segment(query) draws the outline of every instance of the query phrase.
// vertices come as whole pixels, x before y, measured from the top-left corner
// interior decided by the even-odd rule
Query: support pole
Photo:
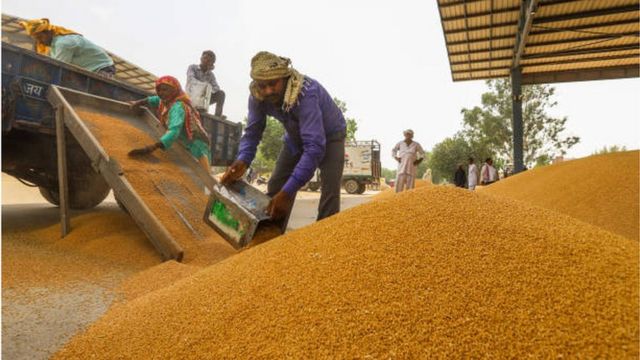
[[[522,104],[522,89],[521,82],[522,78],[521,67],[511,69],[512,95],[512,109],[513,149],[514,169],[514,173],[518,173],[524,170],[523,153],[523,127]]]
[[[66,149],[65,129],[64,120],[64,108],[59,106],[56,110],[56,139],[58,172],[59,194],[59,203],[61,226],[61,234],[63,238],[71,231],[70,225],[68,191],[67,172]]]

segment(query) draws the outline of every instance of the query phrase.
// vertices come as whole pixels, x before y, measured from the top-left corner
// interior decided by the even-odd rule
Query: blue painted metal
[[[54,134],[55,124],[55,114],[46,97],[49,85],[56,85],[120,101],[136,100],[152,94],[141,89],[123,82],[102,77],[94,73],[38,54],[32,51],[2,42],[2,96],[5,101],[11,96],[15,99],[13,115],[2,119],[2,131],[7,132],[14,128],[50,134]],[[238,148],[242,124],[216,118],[209,114],[203,114],[203,120],[211,135],[212,165],[217,166],[229,165],[234,159]]]

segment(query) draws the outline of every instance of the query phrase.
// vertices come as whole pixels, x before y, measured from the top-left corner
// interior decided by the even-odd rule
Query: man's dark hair
[[[488,162],[493,160],[489,157],[490,158],[487,158],[485,162]]]
[[[215,53],[211,50],[206,50],[204,51],[203,51],[202,55],[207,55],[212,57],[214,62],[215,62],[216,58],[216,57]]]
[[[469,157],[468,160],[470,162],[474,162],[474,158],[473,157]]]

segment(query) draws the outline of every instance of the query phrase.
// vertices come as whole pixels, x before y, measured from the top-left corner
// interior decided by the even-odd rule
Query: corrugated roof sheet
[[[604,78],[640,76],[640,0],[538,0],[519,64],[522,68],[523,83],[534,83],[541,80],[572,81],[582,80],[579,72],[585,73],[584,80],[591,80],[599,74]],[[521,5],[528,2],[517,0],[437,0],[453,79],[457,81],[504,77],[508,76],[514,63],[521,10]],[[568,72],[566,76],[553,72]]]
[[[155,81],[157,77],[151,73],[142,69],[135,65],[108,51],[107,52],[112,58],[116,68],[116,79],[121,80],[147,91],[155,91]],[[23,27],[17,22],[25,19],[12,16],[6,14],[2,14],[2,41],[27,49],[33,50],[34,46],[34,41],[26,33]]]

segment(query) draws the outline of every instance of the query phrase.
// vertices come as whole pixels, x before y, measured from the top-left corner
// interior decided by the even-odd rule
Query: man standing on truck
[[[413,130],[408,129],[403,132],[405,139],[397,144],[392,150],[392,155],[399,163],[398,167],[395,188],[396,186],[396,193],[402,192],[405,189],[413,189],[415,185],[415,179],[417,171],[417,165],[423,161],[425,152],[424,151],[420,144],[412,140],[414,135]]]
[[[36,50],[39,54],[48,55],[54,59],[72,64],[83,68],[89,71],[96,72],[105,77],[111,78],[115,76],[116,70],[113,61],[106,51],[91,42],[78,33],[68,29],[50,24],[48,19],[44,18],[20,22],[28,34],[35,40]]]
[[[211,96],[209,100],[209,105],[216,103],[215,116],[222,117],[224,103],[225,101],[225,92],[220,89],[213,71],[215,66],[216,56],[214,52],[210,50],[204,50],[200,59],[200,64],[193,64],[188,67],[186,88],[188,93],[197,82],[205,83],[211,87]]]
[[[272,219],[277,220],[287,217],[293,205],[297,191],[311,179],[316,169],[320,168],[322,176],[321,195],[318,210],[317,221],[340,211],[340,188],[344,164],[346,125],[344,117],[330,95],[319,82],[292,69],[290,59],[264,51],[256,54],[251,60],[251,77],[248,119],[244,134],[240,142],[238,156],[222,177],[221,182],[227,184],[240,179],[255,157],[256,150],[266,126],[266,115],[272,116],[282,123],[286,131],[284,144],[268,183],[268,194],[272,199],[267,210]]]

